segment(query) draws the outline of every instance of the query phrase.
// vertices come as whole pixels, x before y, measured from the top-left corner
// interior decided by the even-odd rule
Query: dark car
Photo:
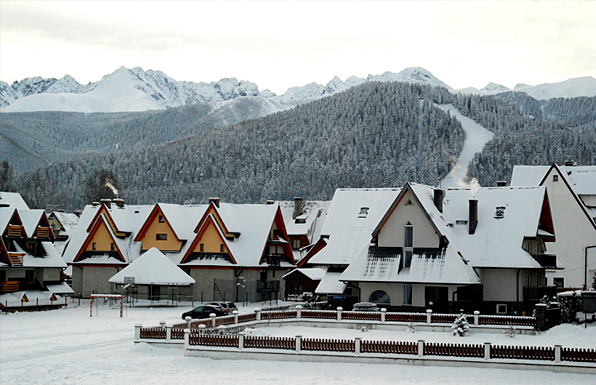
[[[238,310],[238,309],[234,302],[228,301],[226,302],[210,302],[205,305],[210,305],[217,306],[221,307],[229,313],[227,314],[232,314],[234,310]]]
[[[227,316],[228,312],[220,306],[212,305],[200,305],[193,309],[182,314],[182,320],[189,316],[194,319],[198,319],[209,318],[212,313],[218,317],[223,316]]]

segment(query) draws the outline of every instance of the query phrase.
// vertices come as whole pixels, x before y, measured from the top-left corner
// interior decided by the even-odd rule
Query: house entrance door
[[[425,299],[426,309],[430,309],[436,313],[447,313],[449,310],[448,291],[448,287],[438,287],[427,286],[425,289]]]

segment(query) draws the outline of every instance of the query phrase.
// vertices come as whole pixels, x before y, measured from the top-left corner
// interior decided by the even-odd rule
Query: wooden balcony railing
[[[18,238],[22,236],[23,232],[23,226],[17,225],[8,225],[7,228],[7,236],[10,237]]]
[[[12,266],[23,266],[23,258],[25,254],[23,253],[10,253],[9,251],[8,256],[9,258]]]
[[[36,237],[39,239],[50,239],[50,233],[51,229],[46,227],[38,227],[36,231]]]

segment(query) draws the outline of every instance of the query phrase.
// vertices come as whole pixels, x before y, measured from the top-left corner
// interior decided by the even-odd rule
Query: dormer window
[[[165,219],[164,219],[163,215],[159,215],[158,221],[160,222],[158,223],[165,223]]]
[[[362,207],[360,210],[358,217],[359,218],[366,218],[369,210],[369,207]]]
[[[495,217],[496,219],[500,219],[504,218],[504,212],[506,208],[502,206],[496,208]]]

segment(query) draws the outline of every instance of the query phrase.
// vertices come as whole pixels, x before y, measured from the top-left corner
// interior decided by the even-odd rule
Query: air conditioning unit
[[[496,314],[502,315],[506,315],[507,313],[507,304],[497,304],[496,307]]]

